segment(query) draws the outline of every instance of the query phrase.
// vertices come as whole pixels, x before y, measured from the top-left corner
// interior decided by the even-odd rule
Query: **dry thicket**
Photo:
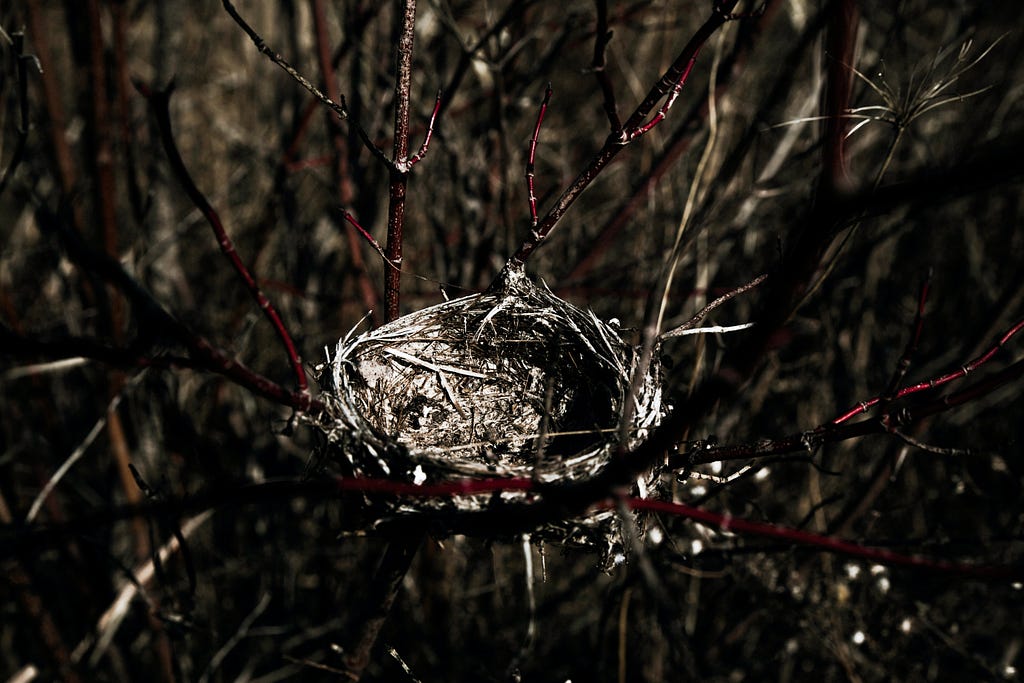
[[[651,2],[436,0],[377,1],[192,3],[136,0],[26,1],[0,8],[0,235],[0,674],[20,680],[421,680],[1015,680],[1022,665],[1022,379],[1021,175],[1022,10],[1015,3],[821,0]],[[488,366],[425,361],[422,326],[397,341],[386,321],[482,291],[486,297],[430,311],[469,310],[477,324],[521,325],[515,338],[496,333]],[[399,365],[419,378],[362,387],[338,369],[337,343],[378,327],[387,344],[358,352],[377,379]],[[543,304],[543,324],[499,310],[501,283],[524,268]],[[704,47],[663,121],[664,97],[631,116],[671,64]],[[244,25],[335,104],[333,111],[256,48]],[[580,339],[516,363],[514,350],[568,329]],[[444,320],[445,352],[462,356],[481,336]],[[480,435],[487,444],[456,468],[430,459]],[[416,443],[355,434],[362,420],[415,432]],[[583,452],[600,456],[560,478],[557,457]],[[608,542],[568,543],[589,516]],[[499,391],[502,412],[488,415],[467,396]],[[665,331],[749,324],[742,329],[685,336]],[[482,380],[501,366],[516,374],[499,386]],[[515,451],[494,466],[500,442]],[[580,435],[591,424],[613,437]]]

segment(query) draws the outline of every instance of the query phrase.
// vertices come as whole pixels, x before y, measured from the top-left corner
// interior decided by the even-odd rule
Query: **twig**
[[[84,455],[107,423],[108,417],[114,413],[127,391],[137,385],[146,374],[142,371],[124,385],[119,393],[112,398],[102,415],[98,418],[89,432],[55,472],[50,477],[31,505],[24,521],[28,523],[33,523],[46,500],[67,473]]]
[[[385,250],[387,260],[393,267],[385,271],[385,298],[386,318],[389,322],[400,316],[400,294],[403,240],[408,169],[410,97],[415,26],[416,0],[403,0],[397,54],[398,64],[395,85],[395,109],[393,155],[389,165],[390,171],[387,238]]]
[[[248,615],[243,619],[236,631],[213,656],[206,668],[198,679],[200,683],[207,683],[233,648],[246,636],[254,623],[260,617],[270,604],[271,598],[270,593],[264,593]]]
[[[665,118],[669,109],[675,101],[692,68],[701,49],[707,41],[729,18],[728,13],[735,5],[738,0],[715,0],[713,13],[696,32],[670,67],[637,107],[621,129],[610,134],[603,146],[576,178],[563,192],[555,204],[510,259],[509,268],[521,269],[534,250],[544,241],[561,218],[617,154],[631,142],[647,132]],[[666,103],[649,122],[648,117],[653,108],[667,95]]]
[[[527,163],[525,169],[525,176],[528,193],[528,200],[531,219],[531,228],[536,228],[538,220],[534,182],[535,170],[535,157],[541,126],[553,91],[549,82],[539,109],[534,131],[530,141]]]
[[[323,403],[299,392],[292,392],[229,356],[202,336],[195,333],[171,314],[125,270],[119,261],[92,248],[73,227],[67,225],[43,207],[37,207],[36,218],[42,230],[57,235],[72,262],[85,272],[94,274],[112,285],[128,298],[139,321],[139,329],[146,333],[126,348],[109,347],[93,339],[71,337],[51,342],[23,337],[0,323],[0,350],[20,356],[47,358],[51,360],[83,356],[124,367],[165,367],[173,365],[203,369],[217,373],[263,397],[298,410],[323,410]],[[155,343],[165,341],[169,338],[184,345],[194,358],[149,357],[143,351]]]
[[[129,608],[136,595],[141,594],[145,597],[145,587],[155,576],[156,568],[152,558],[136,568],[132,573],[133,580],[125,584],[114,600],[97,621],[94,632],[81,640],[72,653],[72,661],[79,662],[91,648],[91,659],[97,660],[102,657],[128,613]],[[181,526],[180,538],[188,538],[213,515],[213,510],[206,509],[187,521]],[[167,562],[181,547],[179,537],[173,537],[156,552],[160,562]],[[163,505],[167,505],[169,501],[163,501]]]
[[[241,16],[229,0],[221,0],[224,8],[232,18],[246,33],[260,52],[266,56],[270,61],[280,67],[294,80],[307,90],[322,103],[329,108],[342,120],[348,121],[355,129],[362,142],[371,153],[386,165],[391,166],[391,161],[383,151],[372,140],[362,126],[351,118],[345,104],[344,96],[339,104],[329,98],[293,67],[288,62],[283,56],[269,48],[262,38]]]
[[[993,566],[971,565],[918,556],[905,555],[884,549],[867,546],[835,538],[775,525],[738,518],[701,509],[684,504],[658,500],[629,497],[624,499],[626,505],[635,510],[646,510],[691,519],[723,531],[776,539],[792,544],[805,546],[887,565],[929,570],[961,576],[984,579],[1008,579],[1021,577],[1024,570],[1016,566]]]
[[[402,581],[426,535],[415,531],[410,535],[394,539],[388,544],[370,587],[367,603],[369,607],[353,646],[344,653],[345,675],[352,680],[358,681],[370,660],[371,651],[396,597],[401,587]]]
[[[594,54],[591,68],[601,89],[603,97],[603,106],[609,122],[611,132],[614,133],[620,130],[622,126],[618,111],[614,88],[607,71],[606,51],[613,34],[608,27],[608,15],[607,0],[595,0],[597,19],[595,34]]]
[[[139,91],[146,97],[157,120],[165,150],[174,171],[189,197],[206,219],[214,233],[221,250],[246,286],[250,294],[273,327],[285,350],[292,367],[299,393],[303,398],[302,409],[309,406],[309,390],[304,368],[296,347],[283,321],[272,304],[262,291],[255,279],[240,258],[217,213],[193,181],[174,141],[169,111],[169,104],[174,85],[163,91],[154,91],[139,83]]]
[[[711,311],[737,296],[746,292],[758,286],[767,279],[767,274],[762,274],[747,283],[727,292],[706,305],[688,321],[662,334],[660,338],[668,338],[690,334],[694,334],[693,328],[701,322]],[[750,326],[745,324],[744,328]]]
[[[941,386],[950,382],[963,378],[993,358],[996,353],[1014,336],[1024,328],[1024,318],[1009,328],[989,349],[957,370],[945,374],[898,390],[891,394],[891,399],[888,395],[877,396],[863,401],[832,420],[832,424],[841,424],[860,414],[864,413],[884,400],[888,401],[898,399],[908,395]]]

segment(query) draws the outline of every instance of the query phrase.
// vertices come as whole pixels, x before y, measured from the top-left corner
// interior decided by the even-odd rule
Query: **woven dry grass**
[[[663,416],[658,365],[639,370],[640,354],[620,337],[618,329],[531,282],[521,271],[506,269],[490,290],[420,310],[367,333],[342,339],[320,374],[331,416],[320,425],[337,453],[358,473],[416,483],[478,477],[531,477],[540,482],[579,481],[598,473],[619,445],[635,446]],[[468,497],[457,504],[469,509],[479,507],[486,499]],[[423,508],[439,504],[429,500],[407,504]]]

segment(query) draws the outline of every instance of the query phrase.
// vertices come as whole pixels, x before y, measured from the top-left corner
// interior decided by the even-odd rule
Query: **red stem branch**
[[[218,215],[192,179],[174,141],[169,111],[169,102],[173,86],[164,91],[153,91],[140,83],[139,89],[147,99],[157,119],[163,143],[173,170],[193,203],[205,217],[214,233],[220,248],[246,286],[250,294],[273,327],[283,346],[293,370],[300,395],[304,397],[300,409],[309,407],[309,391],[305,372],[296,347],[284,323],[272,304],[262,291],[254,278],[239,256]]]
[[[935,378],[928,380],[900,389],[892,394],[892,400],[899,399],[905,396],[941,386],[964,377],[992,359],[995,354],[1014,336],[1024,328],[1024,318],[1016,323],[1009,329],[986,351],[979,356],[965,364],[958,369]],[[867,412],[870,408],[880,403],[886,396],[877,396],[860,403],[832,420],[832,424],[841,424],[860,414]]]
[[[398,62],[395,86],[395,115],[393,153],[390,174],[387,240],[385,248],[386,258],[392,267],[385,270],[385,303],[387,319],[393,320],[400,316],[400,294],[405,206],[408,171],[410,95],[416,7],[416,0],[403,0],[401,14],[401,29],[398,44]]]
[[[624,147],[662,120],[684,84],[701,49],[715,32],[730,18],[728,13],[736,4],[736,0],[716,0],[714,10],[711,15],[692,37],[663,76],[652,88],[620,130],[611,133],[603,146],[579,175],[563,192],[555,204],[510,259],[509,266],[520,270],[535,249],[544,241],[561,218],[611,161]],[[651,111],[667,95],[668,99],[653,121],[645,124]]]
[[[525,170],[525,177],[527,186],[529,207],[531,218],[531,227],[536,228],[538,221],[538,217],[536,205],[537,201],[535,193],[534,181],[535,171],[535,155],[542,124],[552,93],[550,82],[546,89],[544,97],[540,106],[532,138],[529,145],[528,158]]]

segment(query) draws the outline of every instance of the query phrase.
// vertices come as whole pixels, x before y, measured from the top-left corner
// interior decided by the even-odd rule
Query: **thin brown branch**
[[[19,336],[4,327],[0,329],[0,351],[14,355],[49,358],[92,357],[119,367],[164,367],[175,364],[207,370],[224,376],[236,384],[276,403],[300,410],[322,411],[323,404],[306,393],[290,391],[231,357],[175,318],[114,259],[88,245],[78,232],[40,206],[35,213],[42,229],[57,236],[66,250],[71,261],[83,270],[105,280],[127,297],[145,335],[134,341],[124,354],[97,341],[79,340],[58,340],[50,347],[47,342]],[[182,362],[146,356],[145,351],[153,345],[173,340],[185,346],[194,359]],[[75,346],[77,342],[82,344],[78,351]]]

